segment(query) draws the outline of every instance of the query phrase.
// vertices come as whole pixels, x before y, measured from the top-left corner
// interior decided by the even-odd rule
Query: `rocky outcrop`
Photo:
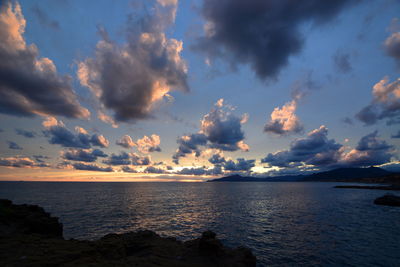
[[[383,196],[375,199],[374,204],[380,205],[393,206],[400,206],[400,196],[390,195],[392,194],[387,194]]]
[[[63,227],[56,217],[51,217],[49,213],[45,212],[44,209],[36,205],[14,205],[10,200],[0,199],[0,237],[9,235],[20,234],[39,234],[47,237],[62,238],[63,231]]]
[[[0,200],[0,266],[183,266],[208,266],[256,266],[256,258],[248,248],[241,247],[233,249],[226,247],[216,238],[216,234],[210,231],[204,232],[200,238],[184,242],[168,237],[162,237],[155,233],[147,230],[122,234],[109,234],[98,240],[92,241],[72,240],[63,240],[62,235],[62,227],[57,218],[51,216],[38,206],[22,205],[15,205],[7,200]]]

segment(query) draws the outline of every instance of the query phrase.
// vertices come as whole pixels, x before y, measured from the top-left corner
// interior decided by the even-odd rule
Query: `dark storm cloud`
[[[384,77],[384,78],[373,86],[372,95],[373,93],[373,99],[371,103],[359,111],[355,116],[358,120],[362,121],[366,125],[371,125],[376,123],[381,120],[385,120],[388,125],[400,123],[400,78],[390,83],[388,77]]]
[[[17,2],[14,6],[11,1],[4,1],[0,8],[0,113],[19,116],[50,115],[60,115],[71,118],[88,118],[90,114],[88,110],[80,106],[71,84],[72,78],[68,76],[61,76],[57,74],[56,67],[50,59],[46,58],[40,58],[37,47],[33,44],[27,45],[23,36],[26,22],[21,11],[20,5]]]
[[[173,23],[176,10],[176,4],[167,1],[165,5],[156,5],[152,13],[147,12],[146,16],[138,19],[134,16],[130,16],[125,32],[127,41],[124,45],[120,45],[110,40],[107,33],[104,29],[100,29],[100,33],[103,38],[97,45],[94,58],[90,58],[79,64],[78,76],[81,84],[91,89],[103,108],[113,110],[115,121],[133,121],[151,118],[152,112],[160,101],[172,90],[188,91],[186,64],[180,55],[183,45],[181,41],[167,38],[164,32],[169,25]]]
[[[87,149],[92,147],[90,146],[96,146],[104,148],[109,146],[109,141],[102,135],[95,134],[91,135],[84,129],[80,127],[76,127],[74,132],[70,131],[62,122],[57,120],[53,118],[48,118],[43,124],[46,129],[42,132],[49,138],[49,144],[58,144],[64,147],[77,148],[83,148]]]
[[[344,53],[338,50],[333,56],[333,61],[336,68],[338,70],[343,73],[347,73],[353,70],[350,60],[350,54],[346,53]]]
[[[28,131],[21,129],[15,129],[16,134],[19,135],[23,136],[27,138],[32,138],[36,137],[36,132],[32,131]]]
[[[102,151],[98,149],[90,150],[92,149],[71,149],[62,153],[62,157],[67,160],[78,161],[91,162],[95,162],[98,158],[99,157],[107,157],[107,155]]]
[[[236,163],[232,160],[229,160],[223,163],[222,166],[224,167],[225,171],[248,171],[253,167],[255,166],[255,160],[246,160],[243,158],[238,158]]]
[[[50,18],[38,5],[36,5],[31,8],[31,11],[34,13],[38,20],[41,25],[47,27],[51,28],[55,30],[59,30],[60,28],[59,22],[55,20]]]
[[[275,78],[283,67],[287,65],[290,56],[300,52],[303,46],[304,38],[300,31],[300,26],[305,23],[311,23],[317,27],[330,21],[343,9],[350,4],[358,1],[344,0],[333,0],[329,1],[309,0],[301,1],[283,0],[279,1],[273,0],[253,0],[249,1],[237,0],[204,0],[202,8],[202,14],[206,21],[205,35],[198,39],[194,49],[202,51],[211,59],[218,57],[225,59],[234,67],[239,64],[249,64],[260,79]]]
[[[312,131],[304,138],[295,139],[291,144],[289,150],[280,151],[275,153],[270,153],[260,161],[263,163],[267,163],[271,166],[283,167],[298,166],[303,163],[311,165],[322,166],[337,163],[340,157],[340,148],[343,146],[332,139],[328,139],[328,130],[324,125],[319,128]]]
[[[111,167],[102,167],[98,165],[94,164],[89,164],[81,163],[77,162],[79,163],[73,163],[72,166],[77,170],[97,171],[106,172],[113,172],[113,168]]]
[[[103,163],[111,165],[133,165],[138,166],[149,165],[151,164],[151,160],[149,156],[140,156],[134,153],[132,153],[120,152],[120,154],[116,154],[112,153],[112,155],[107,159],[103,161]]]
[[[202,117],[200,131],[197,133],[183,136],[177,139],[179,146],[173,157],[174,163],[179,164],[179,158],[184,157],[189,154],[194,154],[197,158],[201,153],[201,146],[216,149],[223,151],[238,151],[236,150],[248,151],[249,149],[248,145],[244,143],[244,133],[241,127],[243,124],[247,122],[248,117],[245,113],[241,118],[233,114],[234,108],[228,105],[224,104],[224,100],[220,98],[209,113]]]
[[[9,150],[10,149],[17,150],[22,150],[23,148],[21,147],[16,143],[12,141],[7,141],[8,145]]]

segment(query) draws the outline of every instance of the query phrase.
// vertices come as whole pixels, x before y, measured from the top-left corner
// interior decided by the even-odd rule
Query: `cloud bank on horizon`
[[[181,175],[214,176],[236,173],[258,175],[297,173],[341,167],[399,166],[400,82],[400,26],[398,18],[391,13],[373,14],[375,8],[362,1],[350,0],[316,1],[234,0],[202,0],[198,9],[177,0],[160,0],[113,3],[101,3],[92,9],[85,8],[90,28],[67,24],[75,14],[64,14],[62,8],[73,8],[77,3],[67,2],[50,13],[46,3],[37,1],[9,1],[0,3],[0,116],[1,126],[0,167],[7,177],[15,167],[27,173],[33,170],[102,172],[116,174],[177,176]],[[107,12],[107,5],[112,5],[119,13],[118,19],[103,17],[99,24],[95,13]],[[373,42],[362,42],[353,32],[365,31],[369,26]],[[387,10],[393,5],[400,6],[398,2],[385,0],[385,4],[373,3]],[[58,46],[66,47],[71,58],[59,55]],[[82,36],[80,45],[71,42],[71,34]],[[377,59],[368,64],[367,57],[373,52]],[[229,66],[227,75],[215,70]],[[188,121],[199,126],[196,130],[189,126]],[[355,21],[351,26],[346,16]],[[206,74],[215,71],[212,79]],[[98,33],[87,38],[89,32]],[[55,37],[51,42],[47,35]]]

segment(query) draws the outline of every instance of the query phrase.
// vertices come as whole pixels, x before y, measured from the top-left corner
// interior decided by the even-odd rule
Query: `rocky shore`
[[[35,205],[16,205],[8,200],[0,200],[0,266],[183,266],[238,266],[256,266],[256,258],[248,248],[240,247],[234,249],[226,247],[216,238],[216,234],[210,231],[206,231],[199,238],[183,242],[171,237],[162,237],[151,231],[141,231],[122,234],[109,234],[96,241],[74,240],[75,239],[65,240],[62,234],[63,227],[56,217],[53,217],[42,208]]]

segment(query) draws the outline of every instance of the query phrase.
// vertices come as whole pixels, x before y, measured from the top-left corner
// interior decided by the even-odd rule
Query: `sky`
[[[400,0],[369,1],[365,0],[297,1],[253,0],[249,1],[233,0],[214,1],[142,0],[95,1],[59,0],[31,0],[9,1],[0,1],[0,180],[63,181],[200,181],[231,174],[270,176],[304,174],[344,167],[362,167],[377,166],[400,172],[399,158],[400,138]]]

